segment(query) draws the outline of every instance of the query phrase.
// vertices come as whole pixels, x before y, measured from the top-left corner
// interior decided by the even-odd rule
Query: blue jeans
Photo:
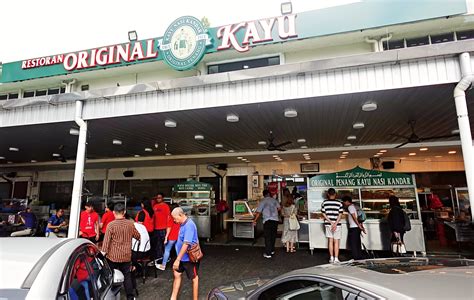
[[[170,256],[170,254],[176,242],[175,240],[171,241],[170,239],[165,246],[165,251],[163,257],[162,265],[166,266],[168,260]]]
[[[156,254],[155,259],[159,259],[163,257],[165,245],[164,246],[164,242],[166,235],[166,229],[161,229],[159,230],[155,229],[154,234],[155,232],[156,242],[156,250],[155,248]]]

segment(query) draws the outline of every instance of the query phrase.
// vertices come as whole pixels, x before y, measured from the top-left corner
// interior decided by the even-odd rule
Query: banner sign
[[[188,16],[179,18],[170,24],[163,37],[102,47],[69,53],[53,55],[3,64],[0,83],[5,83],[54,76],[70,74],[98,69],[110,68],[163,60],[172,68],[179,71],[192,69],[199,63],[205,54],[231,49],[240,52],[245,52],[256,46],[341,33],[361,30],[461,14],[467,13],[466,0],[450,0],[448,6],[442,1],[435,1],[426,6],[426,0],[396,1],[366,0],[355,3],[300,13],[280,16],[210,28],[205,28],[198,19]]]
[[[319,175],[310,178],[309,183],[309,187],[355,187],[378,186],[413,186],[413,181],[412,176],[407,174],[364,169],[359,167],[353,169],[329,174]]]
[[[173,189],[174,192],[178,192],[197,191],[210,191],[212,190],[212,186],[210,184],[191,180],[185,182],[181,183],[175,185]]]

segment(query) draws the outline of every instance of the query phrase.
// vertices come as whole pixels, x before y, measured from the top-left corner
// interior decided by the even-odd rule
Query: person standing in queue
[[[104,214],[102,216],[101,221],[99,225],[101,232],[100,240],[103,240],[104,234],[105,236],[106,229],[109,223],[113,221],[115,218],[113,211],[114,203],[110,202],[106,206]]]
[[[193,292],[193,300],[198,300],[199,276],[198,274],[200,262],[191,262],[187,253],[188,247],[190,247],[194,244],[199,243],[197,228],[193,220],[189,219],[181,208],[179,207],[173,209],[172,214],[171,212],[172,217],[176,223],[180,224],[180,228],[178,238],[176,242],[175,247],[177,253],[177,257],[173,264],[173,268],[174,278],[172,294],[170,300],[177,300],[182,280],[182,273],[186,272],[188,279],[192,280]]]
[[[155,267],[158,268],[162,261],[165,248],[166,231],[170,214],[170,209],[167,203],[164,202],[164,195],[160,192],[156,197],[156,203],[153,208],[154,212],[154,234],[156,243],[155,254]]]
[[[352,257],[355,261],[363,258],[361,250],[361,232],[366,233],[365,229],[362,223],[359,222],[357,213],[357,209],[353,203],[353,199],[347,195],[342,197],[342,203],[347,209],[349,215],[347,216],[349,228],[348,229],[348,243],[351,250]]]
[[[253,222],[255,226],[261,214],[263,217],[263,222],[265,242],[265,252],[263,255],[264,258],[271,258],[275,253],[275,244],[279,219],[279,211],[281,210],[281,206],[275,198],[271,197],[269,190],[264,190],[263,193],[264,199],[261,200],[258,207],[256,211],[256,215]]]
[[[135,227],[134,222],[125,218],[125,206],[121,203],[117,203],[114,207],[114,212],[115,220],[108,224],[102,247],[102,252],[108,261],[111,268],[120,270],[124,276],[124,287],[127,295],[127,299],[134,299],[134,295],[133,284],[130,271],[131,271],[132,251],[132,239],[140,240],[141,236]]]
[[[172,216],[170,214],[165,240],[165,251],[163,257],[162,264],[157,267],[158,269],[163,271],[166,269],[166,265],[169,261],[171,252],[175,245],[180,231],[180,224],[175,222]],[[176,204],[172,204],[171,207],[172,211],[173,209],[179,206]]]
[[[86,202],[85,206],[85,210],[81,212],[80,217],[80,226],[79,236],[83,238],[87,239],[94,243],[98,242],[100,237],[99,224],[99,216],[94,210],[92,203]]]
[[[342,217],[343,211],[343,206],[341,202],[336,199],[336,192],[334,188],[329,188],[327,194],[328,199],[323,201],[321,210],[323,215],[326,236],[328,239],[328,246],[330,257],[329,263],[338,263],[340,262],[338,258],[339,252],[339,243],[342,235],[341,232],[341,225],[340,221]]]

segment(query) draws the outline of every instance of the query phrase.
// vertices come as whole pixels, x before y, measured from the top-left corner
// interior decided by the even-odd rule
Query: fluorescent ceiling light
[[[298,114],[296,110],[294,109],[286,109],[284,113],[284,116],[288,118],[292,118],[297,117]]]
[[[305,156],[309,156],[311,154],[305,153],[301,155]]]
[[[0,160],[4,160],[5,158],[6,157],[0,156]]]
[[[347,157],[345,156],[340,156],[340,159],[345,159]]]
[[[425,147],[423,148],[418,149],[421,151],[428,151],[428,148]]]
[[[9,151],[16,152],[20,151],[18,150],[20,149],[15,147],[11,147],[10,146]]]
[[[31,160],[31,163],[36,163],[38,161],[35,160]]]
[[[243,69],[248,69],[250,67],[247,65],[243,65]]]
[[[351,135],[346,138],[349,140],[355,140],[358,138],[354,135]]]
[[[350,147],[352,145],[350,143],[346,143],[342,146],[346,147]]]
[[[172,154],[168,152],[164,154],[166,155],[164,156],[171,156]]]
[[[381,156],[377,154],[372,157],[379,157]]]
[[[434,157],[436,158],[442,158],[444,156],[438,155],[436,156]]]
[[[197,140],[204,140],[204,136],[199,134],[198,134],[194,136],[194,139]]]
[[[166,128],[167,127],[169,128],[173,128],[177,127],[177,122],[176,122],[172,120],[165,120],[164,124]]]
[[[114,145],[122,145],[122,141],[117,139],[114,139],[113,142]]]
[[[305,145],[304,145],[299,148],[303,149],[307,149],[309,147]]]
[[[240,156],[236,158],[240,160],[244,158]]]
[[[151,148],[145,148],[145,150],[144,148],[145,152],[151,152],[154,150]]]
[[[455,129],[451,131],[451,134],[456,135],[454,134],[459,134],[460,133],[459,129]]]
[[[60,157],[60,154],[56,153],[53,153],[52,156],[55,157]]]
[[[346,155],[350,153],[347,151],[342,152],[343,155]]]
[[[276,158],[280,156],[278,155],[272,155],[272,157]]]
[[[229,122],[230,122],[234,123],[239,121],[239,116],[235,114],[229,114],[226,116],[226,120]]]
[[[416,156],[417,154],[413,152],[408,154],[410,155],[408,156]]]
[[[388,151],[386,150],[381,150],[378,152],[382,153],[386,153]]]
[[[365,124],[361,122],[356,122],[358,123],[354,123],[353,126],[354,129],[363,129],[365,126]]]
[[[215,147],[218,148],[223,148],[223,145],[221,144],[215,144]]]
[[[362,110],[366,112],[375,111],[378,107],[376,103],[374,102],[368,102],[362,105]]]
[[[305,160],[311,160],[311,158],[309,157],[305,157]]]
[[[9,164],[10,164],[14,163],[11,161],[6,162]]]
[[[306,143],[306,139],[302,138],[300,139],[299,140],[298,138],[297,143]]]
[[[79,131],[79,130],[75,128],[71,128],[69,131],[70,136],[71,135],[78,136],[80,132]]]
[[[234,153],[235,151],[231,149],[227,151],[230,153]]]
[[[383,155],[383,153],[382,152],[378,152],[377,155]]]
[[[261,145],[266,145],[266,141],[259,141],[258,144]]]
[[[456,154],[457,152],[453,150],[452,150],[447,153],[449,154]]]
[[[137,158],[141,156],[137,154],[133,156],[135,157],[136,158]]]

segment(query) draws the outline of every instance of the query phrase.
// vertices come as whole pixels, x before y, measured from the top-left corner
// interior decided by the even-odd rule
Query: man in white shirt
[[[347,217],[349,225],[348,234],[348,240],[349,246],[351,250],[352,256],[354,260],[362,259],[361,244],[361,232],[366,233],[362,223],[359,222],[357,214],[357,209],[352,202],[352,198],[349,196],[344,196],[342,199],[343,205],[347,208],[348,212],[348,217]]]
[[[136,260],[141,258],[146,255],[150,248],[150,238],[147,230],[143,223],[145,219],[145,215],[143,211],[139,211],[138,218],[134,225],[137,230],[140,234],[140,241],[134,238],[132,240],[132,262],[136,262]]]

